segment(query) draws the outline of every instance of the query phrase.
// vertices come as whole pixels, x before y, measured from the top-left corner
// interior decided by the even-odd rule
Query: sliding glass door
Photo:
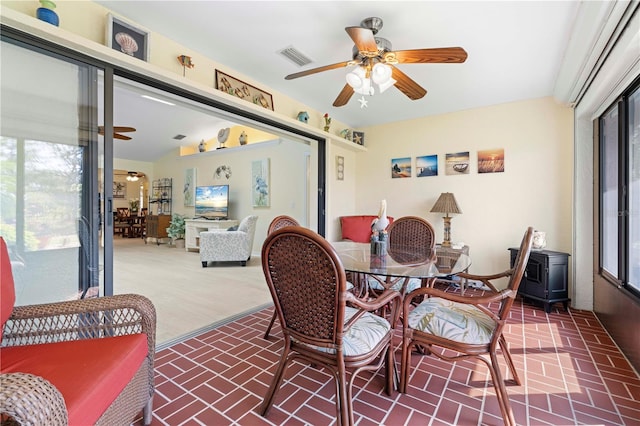
[[[0,234],[8,244],[15,280],[17,304],[21,305],[79,298],[98,295],[103,281],[99,247],[101,221],[98,170],[98,125],[104,121],[98,116],[97,101],[98,80],[102,72],[92,66],[39,50],[3,36],[2,43],[0,86],[2,102],[0,114]]]

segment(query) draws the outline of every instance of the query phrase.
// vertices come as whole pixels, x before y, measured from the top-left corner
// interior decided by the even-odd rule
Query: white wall
[[[509,257],[507,248],[518,246],[527,225],[547,232],[547,249],[570,252],[572,248],[571,223],[572,214],[573,130],[572,109],[558,105],[550,97],[505,104],[379,126],[364,129],[367,152],[356,155],[355,209],[352,214],[376,214],[381,199],[387,199],[387,214],[395,217],[415,215],[425,218],[434,225],[438,242],[443,240],[443,222],[441,214],[429,213],[441,192],[453,192],[463,213],[452,218],[452,242],[463,241],[470,246],[474,273],[493,273],[509,268]],[[477,174],[477,151],[504,147],[505,159],[505,173]],[[471,172],[463,175],[444,175],[444,154],[469,151]],[[415,156],[438,155],[439,176],[416,178]],[[412,157],[412,178],[391,179],[391,158]]]
[[[304,143],[283,139],[273,141],[247,145],[243,147],[230,148],[180,157],[177,152],[166,156],[154,164],[156,178],[173,178],[173,195],[172,212],[194,217],[194,207],[184,207],[184,195],[182,191],[185,182],[184,175],[186,169],[197,168],[196,177],[197,186],[228,184],[230,191],[230,203],[229,218],[240,220],[248,215],[258,215],[258,220],[254,242],[253,253],[259,256],[269,223],[274,217],[281,214],[288,214],[314,230],[318,223],[307,224],[305,220],[305,206],[300,202],[305,196],[306,181],[301,177],[305,176],[306,155],[311,155],[313,167],[311,174],[317,175],[317,158],[313,147]],[[251,197],[253,184],[251,180],[251,162],[269,158],[270,168],[270,207],[253,207]],[[230,166],[232,173],[229,179],[214,177],[216,169],[223,165]],[[316,208],[317,203],[312,203],[312,208]]]

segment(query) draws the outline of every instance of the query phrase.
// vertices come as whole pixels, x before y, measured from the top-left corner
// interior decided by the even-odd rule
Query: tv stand
[[[194,219],[185,219],[185,250],[188,251],[194,250],[199,252],[199,236],[200,232],[216,229],[226,230],[230,227],[239,225],[239,220],[220,220],[213,218],[196,218]]]

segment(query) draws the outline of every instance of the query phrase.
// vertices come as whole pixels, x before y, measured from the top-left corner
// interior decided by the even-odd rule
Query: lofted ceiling
[[[167,37],[188,48],[197,68],[199,54],[219,63],[225,72],[245,76],[262,84],[273,93],[277,111],[278,93],[284,94],[320,112],[327,112],[337,120],[357,128],[521,100],[552,96],[580,3],[576,1],[254,1],[99,1],[100,5],[154,33]],[[383,18],[384,26],[376,36],[387,38],[395,50],[461,46],[469,53],[466,62],[459,64],[398,64],[398,68],[428,91],[420,100],[410,100],[395,88],[368,98],[368,108],[361,108],[356,93],[344,107],[332,107],[333,102],[344,85],[347,68],[340,68],[292,80],[284,80],[285,75],[352,59],[353,42],[344,27],[359,25],[362,19],[373,16]],[[293,47],[311,59],[311,64],[300,67],[278,53],[286,47]],[[160,54],[151,43],[152,56]],[[153,120],[158,127],[164,121],[157,118]],[[132,125],[123,121],[114,125]],[[215,78],[211,69],[211,82]]]

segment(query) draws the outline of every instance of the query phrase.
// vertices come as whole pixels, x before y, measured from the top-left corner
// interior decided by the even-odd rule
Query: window
[[[629,91],[619,98],[616,103],[599,118],[600,140],[600,248],[600,274],[611,282],[622,286],[640,297],[640,82],[636,81]]]

